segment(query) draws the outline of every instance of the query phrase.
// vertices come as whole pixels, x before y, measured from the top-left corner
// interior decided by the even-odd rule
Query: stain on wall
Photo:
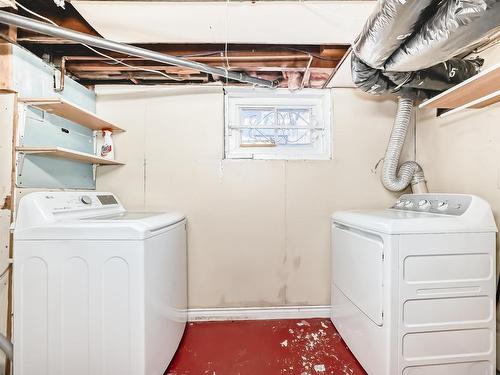
[[[255,307],[293,305],[327,305],[330,299],[330,216],[335,210],[387,207],[396,197],[383,189],[374,167],[384,154],[397,106],[392,98],[379,98],[346,88],[333,90],[332,160],[323,161],[243,160],[223,160],[224,140],[223,95],[221,87],[205,87],[158,88],[136,87],[125,88],[98,87],[97,113],[112,120],[128,131],[115,137],[117,158],[128,163],[124,167],[99,169],[98,189],[114,191],[129,209],[176,210],[188,216],[188,242],[189,304],[190,308],[219,307]]]

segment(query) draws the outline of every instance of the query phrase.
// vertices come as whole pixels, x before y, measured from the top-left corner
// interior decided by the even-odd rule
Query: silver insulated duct
[[[400,97],[398,100],[398,107],[396,117],[383,163],[382,182],[385,188],[391,191],[397,192],[406,189],[411,183],[412,193],[423,193],[428,192],[423,171],[419,164],[414,161],[408,161],[402,164],[398,169],[398,165],[401,153],[406,137],[409,125],[411,122],[413,111],[413,99]]]
[[[396,92],[407,88],[405,95],[422,99],[431,97],[477,74],[482,64],[481,59],[464,59],[463,55],[468,53],[475,47],[490,40],[490,36],[500,30],[500,0],[379,0],[378,5],[365,24],[362,32],[353,44],[352,70],[353,82],[364,91],[378,95],[388,92]]]
[[[385,63],[391,56],[415,31],[419,29],[425,19],[425,16],[433,6],[437,4],[439,0],[409,0],[405,1],[397,0],[379,0],[375,10],[368,19],[365,24],[361,33],[353,44],[352,48],[356,56],[369,66],[376,69],[382,69]]]
[[[500,31],[500,0],[450,0],[441,2],[437,10],[422,26],[419,31],[404,43],[385,63],[385,71],[414,71],[424,69],[467,52],[480,43],[491,34]]]
[[[396,93],[400,95],[397,114],[384,160],[382,179],[384,187],[391,191],[402,191],[410,185],[415,193],[426,192],[427,188],[422,168],[414,161],[405,162],[398,168],[399,160],[413,112],[413,99],[421,99],[431,97],[477,74],[483,63],[482,59],[466,60],[461,57],[500,28],[500,0],[379,0],[376,9],[367,21],[361,34],[354,43],[351,64],[353,82],[362,90],[377,95],[388,93]]]

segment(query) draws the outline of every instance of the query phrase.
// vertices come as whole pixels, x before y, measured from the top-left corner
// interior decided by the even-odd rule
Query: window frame
[[[305,89],[295,92],[291,92],[287,89],[264,89],[232,88],[224,88],[224,159],[285,160],[332,160],[332,154],[332,109],[333,105],[329,89]],[[283,145],[275,147],[241,147],[240,137],[242,133],[236,133],[240,127],[240,110],[242,108],[277,108],[281,109],[292,108],[311,108],[314,118],[321,124],[316,127],[306,127],[322,133],[319,134],[320,140],[315,142],[310,146],[288,146]]]

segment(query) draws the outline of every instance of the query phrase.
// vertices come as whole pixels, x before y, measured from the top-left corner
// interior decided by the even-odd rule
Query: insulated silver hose
[[[424,193],[428,191],[423,171],[419,164],[414,161],[408,161],[402,164],[398,171],[398,165],[401,153],[413,112],[413,99],[400,97],[398,100],[398,108],[396,117],[384,159],[382,177],[382,182],[385,188],[395,192],[404,190],[411,183],[413,193]]]

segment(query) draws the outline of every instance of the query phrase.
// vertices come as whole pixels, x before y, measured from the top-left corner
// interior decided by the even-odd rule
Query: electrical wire
[[[87,45],[83,44],[86,47],[90,50],[101,56],[109,59],[112,60],[118,64],[137,70],[159,74],[169,79],[176,81],[183,81],[183,79],[171,76],[163,72],[156,70],[131,65],[112,57],[105,54]]]
[[[39,14],[29,9],[17,1],[15,1],[16,5],[30,14],[35,16],[43,20],[56,26],[58,26],[55,22],[46,17]]]
[[[208,56],[220,54],[223,54],[225,59],[225,68],[226,74],[231,68],[228,55],[229,47],[229,6],[230,0],[226,0],[225,35],[224,51],[217,51],[184,55],[179,57],[195,57]],[[152,69],[131,65],[97,50],[85,44],[81,43],[81,44],[93,52],[118,64],[137,70],[158,74],[175,81],[183,81],[183,79],[171,76],[164,72]],[[321,60],[332,61],[339,61],[335,58],[330,58],[314,53],[303,50],[298,48],[282,46],[278,46],[279,49],[301,52],[309,57],[313,57]],[[17,1],[14,2],[22,9],[30,14],[43,20],[55,26],[60,26],[50,19],[31,10]],[[268,47],[265,49],[272,49],[277,47]]]
[[[226,0],[226,4],[225,23],[225,42],[224,53],[226,61],[227,69],[231,69],[228,56],[228,48],[229,28],[229,6],[230,0]]]
[[[228,27],[229,21],[229,4],[230,0],[226,0],[225,7],[225,42],[224,49],[225,65],[224,69],[226,73],[226,82],[228,79],[228,72],[231,68],[229,61],[228,54],[228,40],[229,30],[228,32],[229,25]]]
[[[113,57],[99,51],[90,46],[83,43],[79,43],[90,50],[95,53],[101,56],[111,60],[118,64],[137,70],[154,73],[161,75],[169,79],[176,81],[182,81],[184,79],[171,76],[161,71],[146,68],[132,65],[126,63]],[[21,4],[17,1],[15,1],[16,5],[22,9],[30,14],[43,20],[55,26],[60,26],[50,19],[31,10]]]

